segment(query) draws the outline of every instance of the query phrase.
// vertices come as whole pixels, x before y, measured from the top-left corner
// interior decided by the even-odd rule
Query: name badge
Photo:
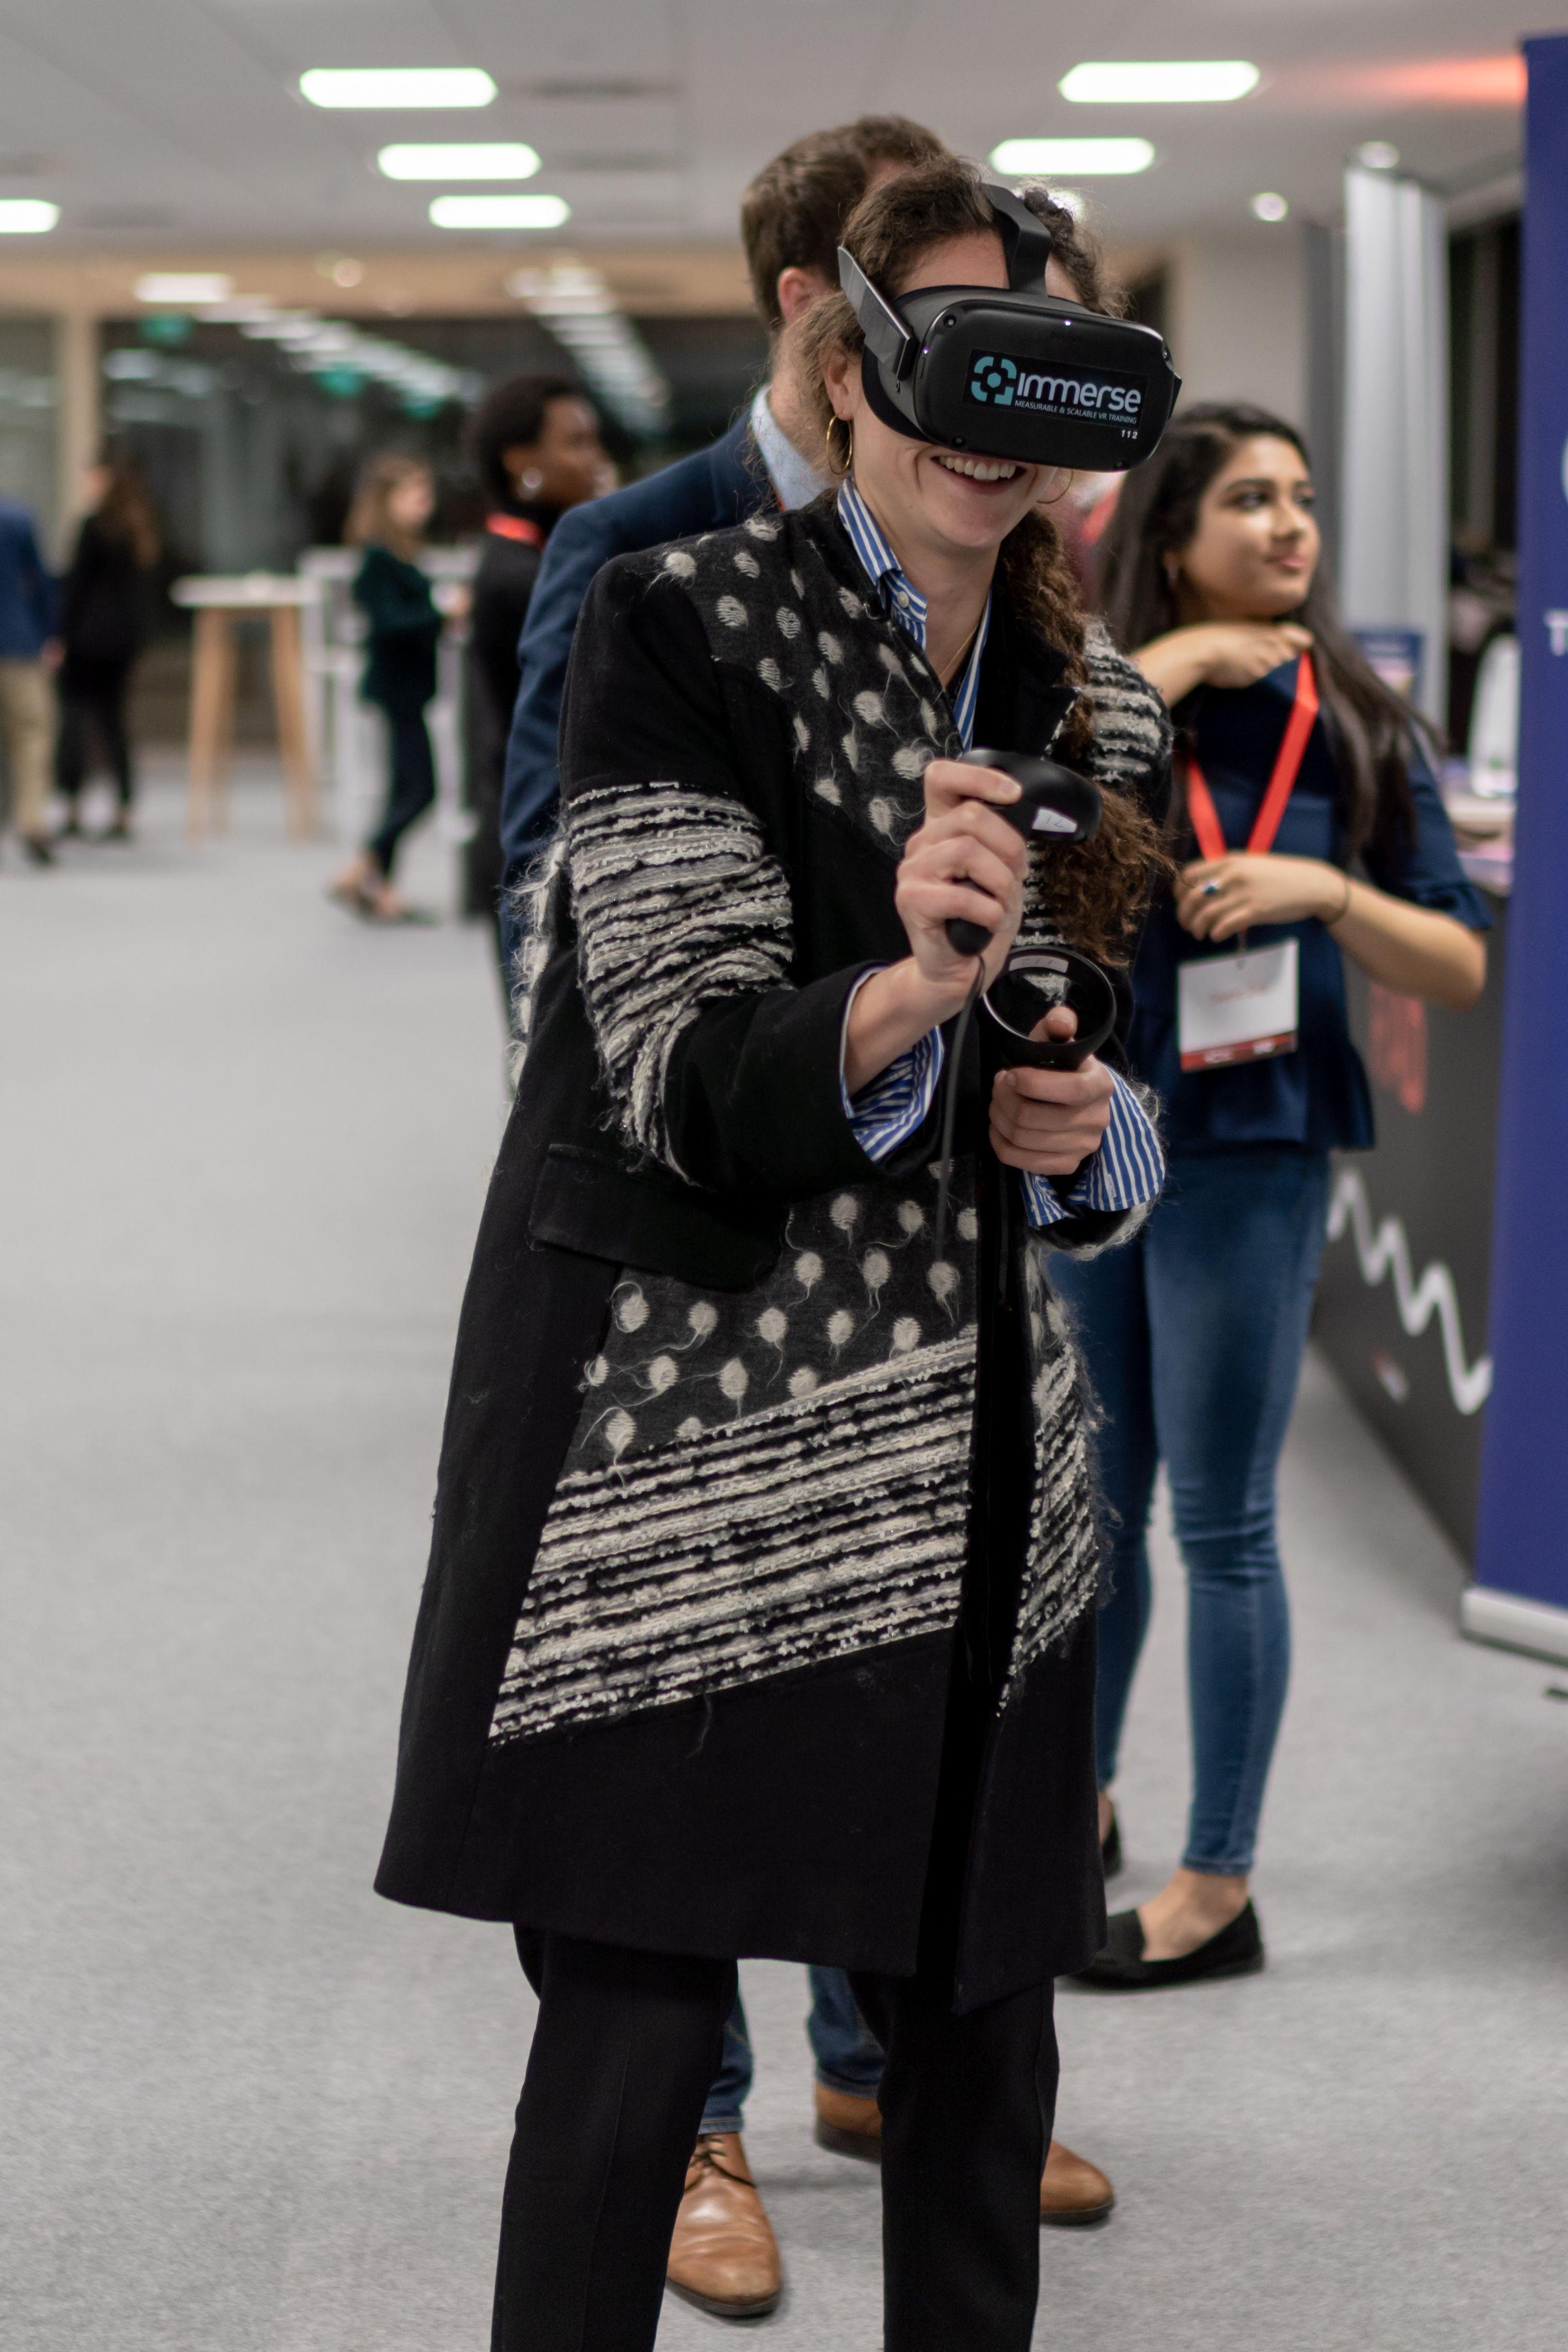
[[[1292,937],[1278,944],[1236,955],[1222,954],[1184,961],[1178,968],[1178,1041],[1183,1071],[1205,1069],[1288,1054],[1297,1048],[1299,1020],[1299,942]]]

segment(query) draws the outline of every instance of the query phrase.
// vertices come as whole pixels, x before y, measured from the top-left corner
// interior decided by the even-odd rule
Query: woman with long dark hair
[[[159,536],[150,499],[138,469],[125,457],[107,450],[83,477],[87,508],[63,584],[58,633],[62,654],[57,682],[59,708],[55,782],[68,806],[61,838],[80,836],[79,799],[89,773],[95,735],[118,794],[116,813],[102,838],[121,842],[130,840],[134,793],[132,754],[125,717],[131,674],[145,636],[149,578],[159,553]]]
[[[606,564],[576,634],[563,728],[563,829],[538,879],[523,1066],[465,1303],[381,1889],[395,1899],[511,1923],[540,2004],[505,2197],[493,2341],[499,2352],[645,2352],[654,2340],[671,2232],[742,1954],[842,1965],[887,2055],[881,2090],[887,2352],[1027,2352],[1037,2298],[1040,2191],[1057,2075],[1050,1983],[1097,1948],[1104,1915],[1091,1757],[1096,1538],[1075,1367],[1050,1297],[1058,1258],[1119,1238],[1158,1185],[1160,1157],[1134,1093],[1110,1066],[984,1073],[973,1039],[957,1061],[961,1125],[946,1246],[935,1235],[941,1070],[976,966],[949,944],[946,921],[970,915],[992,932],[987,976],[1024,940],[1061,939],[1124,965],[1158,850],[1169,735],[1159,698],[1087,623],[1034,467],[978,460],[891,431],[865,404],[855,315],[832,294],[798,328],[837,491],[806,508]],[[887,181],[852,215],[846,240],[879,287],[1006,282],[1000,238],[976,173],[951,161]],[[1100,780],[1106,814],[1097,838],[1050,859],[1001,820],[1012,780],[958,759],[969,743],[1038,751],[1054,740]],[[1053,289],[1103,299],[1095,259],[1068,213],[1036,194],[1057,242]]]
[[[468,911],[487,918],[495,930],[503,995],[510,1010],[510,988],[500,924],[499,901],[503,868],[500,824],[506,747],[519,687],[519,644],[544,548],[560,515],[606,488],[607,465],[595,412],[575,383],[563,376],[538,374],[513,378],[491,389],[474,414],[469,440],[487,500],[484,541],[471,591],[464,711],[467,800],[474,823],[466,858]]]
[[[1387,987],[1463,1009],[1483,983],[1485,910],[1463,876],[1417,720],[1377,678],[1335,619],[1322,567],[1308,452],[1295,427],[1252,406],[1213,404],[1179,415],[1154,457],[1128,480],[1105,539],[1101,596],[1113,634],[1170,704],[1178,730],[1175,885],[1157,900],[1134,965],[1131,1065],[1163,1098],[1170,1172],[1164,1197],[1131,1248],[1061,1275],[1104,1417],[1100,1467],[1113,1524],[1109,1591],[1100,1610],[1097,1717],[1102,1832],[1120,1851],[1111,1797],[1122,1724],[1152,1604],[1145,1532],[1158,1462],[1165,1462],[1189,1590],[1189,1676],[1195,1782],[1183,1864],[1152,1903],[1117,1915],[1087,1982],[1136,1990],[1261,1967],[1264,1943],[1248,1895],[1258,1817],[1286,1691],[1290,1633],[1276,1530],[1275,1472],[1294,1397],[1324,1235],[1331,1150],[1367,1148],[1373,1139],[1369,1088],[1347,1027],[1342,954]]]

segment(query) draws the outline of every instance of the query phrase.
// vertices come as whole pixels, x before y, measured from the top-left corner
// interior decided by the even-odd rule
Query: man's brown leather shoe
[[[817,2083],[814,2086],[816,2116],[815,2137],[818,2146],[836,2153],[868,2161],[880,2161],[882,2116],[876,2097],[847,2094]]]
[[[1053,2138],[1050,2144],[1040,2191],[1041,2223],[1061,2226],[1091,2225],[1108,2218],[1116,2201],[1111,2183],[1100,2169]],[[881,2160],[881,2116],[876,2098],[848,2095],[816,2084],[815,2089],[816,2143],[830,2151],[868,2161]]]
[[[716,2316],[737,2319],[764,2316],[777,2306],[782,2290],[782,2266],[776,2241],[750,2172],[738,2132],[700,2135],[691,2158],[672,2238],[667,2274],[668,2285],[685,2299]]]
[[[1108,2220],[1116,2201],[1112,2184],[1103,2171],[1053,2137],[1049,2147],[1039,2195],[1041,2223],[1060,2226],[1089,2226]]]

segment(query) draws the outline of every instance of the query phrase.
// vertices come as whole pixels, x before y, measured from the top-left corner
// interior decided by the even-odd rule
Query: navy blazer
[[[24,505],[0,498],[0,659],[37,659],[56,626],[57,599],[55,584],[40,555],[32,517]]]
[[[521,681],[507,751],[500,825],[505,886],[514,885],[553,831],[560,788],[558,739],[564,683],[579,614],[591,582],[606,561],[701,532],[735,526],[773,496],[744,415],[718,443],[651,476],[568,511],[555,527],[543,555],[519,646]]]

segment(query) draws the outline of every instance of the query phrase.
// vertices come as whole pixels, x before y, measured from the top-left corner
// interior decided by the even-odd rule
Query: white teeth
[[[938,452],[937,461],[948,469],[979,481],[987,482],[1012,478],[1020,469],[1016,465],[1004,461],[963,457]]]

